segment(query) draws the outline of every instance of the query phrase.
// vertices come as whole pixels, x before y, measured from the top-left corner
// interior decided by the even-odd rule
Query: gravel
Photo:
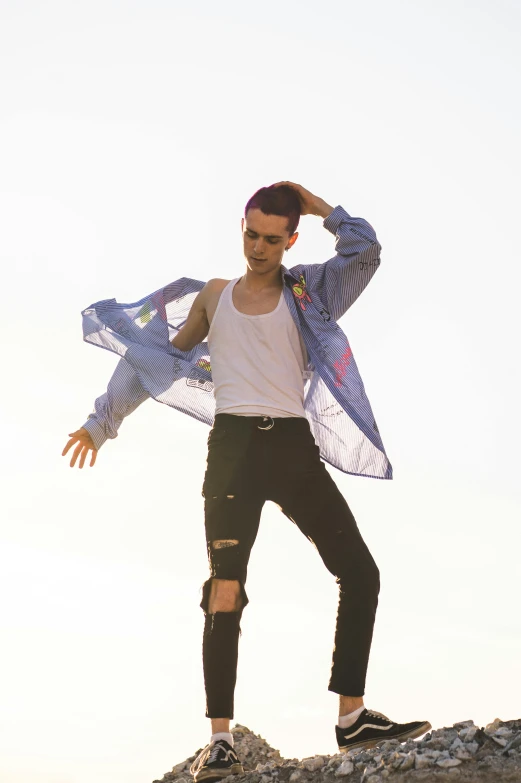
[[[262,738],[238,723],[231,729],[234,739],[234,746],[245,770],[243,775],[226,777],[230,783],[343,783],[401,783],[405,781],[423,781],[427,783],[444,783],[455,780],[470,783],[521,783],[521,719],[504,721],[497,718],[485,727],[477,727],[472,720],[457,722],[453,726],[433,730],[419,739],[401,743],[390,739],[371,749],[358,749],[332,755],[316,755],[300,759],[285,759]],[[186,760],[176,765],[160,779],[152,783],[194,783],[189,767],[202,748]]]

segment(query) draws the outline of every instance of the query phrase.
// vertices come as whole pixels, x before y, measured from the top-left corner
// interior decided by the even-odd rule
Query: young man
[[[427,721],[400,724],[364,707],[363,694],[379,591],[379,571],[359,531],[355,519],[322,460],[326,460],[346,473],[392,479],[391,469],[347,339],[336,322],[361,293],[379,265],[381,247],[371,226],[364,219],[351,217],[340,205],[334,208],[295,182],[280,182],[256,192],[246,205],[242,226],[246,270],[244,276],[230,280],[214,278],[205,284],[184,277],[130,306],[106,299],[84,310],[84,339],[123,356],[105,395],[97,399],[94,412],[82,428],[72,435],[62,454],[75,445],[71,467],[80,455],[80,469],[92,449],[91,467],[95,463],[98,447],[109,437],[116,437],[121,420],[150,396],[213,425],[209,434],[207,465],[202,489],[210,576],[203,586],[201,606],[204,612],[203,667],[207,700],[206,716],[211,719],[212,734],[209,742],[192,766],[195,782],[216,780],[243,771],[229,728],[233,714],[241,614],[249,601],[245,589],[247,567],[264,503],[271,499],[313,544],[339,585],[339,602],[329,690],[339,694],[339,718],[335,729],[339,750],[372,746],[383,740],[417,738],[432,727]],[[336,255],[325,263],[284,268],[281,260],[296,242],[300,215],[320,215],[326,228],[337,235]]]

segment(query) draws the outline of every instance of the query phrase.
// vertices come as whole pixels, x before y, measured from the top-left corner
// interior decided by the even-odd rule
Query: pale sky
[[[4,297],[3,312],[1,591],[0,780],[12,783],[149,783],[209,742],[210,722],[204,716],[200,588],[207,576],[202,490],[208,427],[150,399],[122,424],[118,438],[103,445],[94,468],[72,469],[61,453],[70,432],[82,426],[115,369],[117,356],[82,342],[81,310],[102,298],[131,303],[180,277],[238,277],[245,271],[240,224],[245,203],[259,187],[281,180],[293,181],[372,224],[383,247],[379,272],[340,324],[348,336],[396,476],[392,482],[349,476],[329,466],[380,569],[382,585],[364,703],[398,721],[430,720],[435,728],[471,718],[480,724],[520,717],[519,552],[520,548],[518,311],[519,271],[520,6],[515,0],[359,2],[198,2],[31,2],[0,0],[0,251]],[[334,752],[338,697],[328,691],[338,588],[313,546],[271,503],[266,503],[245,586],[251,601],[243,614],[234,720],[261,734],[287,758]],[[316,217],[304,216],[288,264],[324,262],[334,254],[334,238]]]

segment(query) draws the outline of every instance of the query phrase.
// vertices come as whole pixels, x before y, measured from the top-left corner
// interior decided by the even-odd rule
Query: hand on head
[[[280,181],[271,185],[271,187],[288,186],[294,190],[297,194],[301,205],[301,215],[309,215],[324,216],[333,209],[324,200],[309,191],[299,184],[288,181]]]

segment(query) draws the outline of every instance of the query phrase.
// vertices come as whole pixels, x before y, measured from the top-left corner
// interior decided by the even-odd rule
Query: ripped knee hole
[[[212,549],[218,549],[231,547],[239,544],[238,540],[232,539],[234,540],[216,540],[211,542]]]
[[[210,594],[208,602],[208,610],[212,615],[216,612],[237,612],[241,610],[243,605],[239,580],[225,580],[214,577],[212,581]]]

